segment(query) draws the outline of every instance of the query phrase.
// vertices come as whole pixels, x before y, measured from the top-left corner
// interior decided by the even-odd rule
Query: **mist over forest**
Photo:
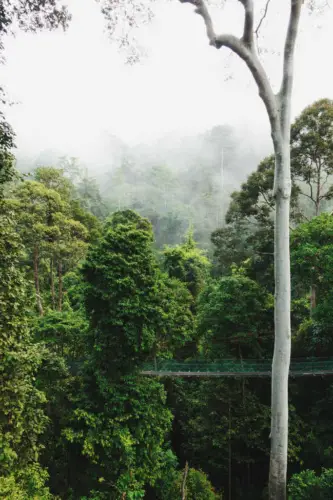
[[[231,193],[239,188],[241,184],[271,149],[269,142],[249,130],[239,129],[226,125],[220,125],[196,135],[170,134],[147,144],[128,145],[116,137],[105,133],[101,138],[93,161],[80,157],[74,157],[66,151],[47,150],[38,152],[34,157],[27,158],[22,151],[18,150],[16,157],[18,169],[25,173],[33,172],[36,167],[45,166],[62,166],[67,162],[75,162],[85,170],[88,177],[97,183],[104,206],[104,212],[130,208],[149,218],[153,223],[157,246],[181,243],[188,228],[193,226],[194,236],[202,248],[210,249],[210,235],[216,229],[224,225],[226,212],[229,206]]]

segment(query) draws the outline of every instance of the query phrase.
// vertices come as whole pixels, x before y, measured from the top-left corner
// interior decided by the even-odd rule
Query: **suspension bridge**
[[[271,360],[224,360],[213,362],[204,360],[179,362],[175,360],[154,360],[143,365],[141,372],[144,375],[156,377],[243,377],[251,378],[258,377],[271,377],[272,364]],[[290,377],[319,376],[324,376],[333,375],[333,358],[304,358],[300,359],[292,359],[289,374]]]

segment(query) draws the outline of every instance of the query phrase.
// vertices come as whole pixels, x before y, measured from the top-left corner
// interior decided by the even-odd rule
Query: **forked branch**
[[[245,13],[244,26],[243,35],[241,41],[247,46],[252,49],[253,45],[253,37],[254,15],[253,0],[238,0],[243,5]],[[189,3],[195,6],[195,12],[200,15],[203,19],[205,23],[207,34],[211,45],[215,45],[215,34],[213,26],[212,20],[207,7],[204,0],[178,0],[182,3]]]
[[[244,31],[241,39],[231,34],[226,34],[216,35],[210,14],[204,0],[178,0],[182,3],[189,3],[195,6],[195,12],[201,16],[205,24],[208,38],[211,45],[217,48],[227,47],[235,53],[246,63],[252,74],[258,86],[259,94],[263,101],[266,107],[274,135],[280,134],[280,125],[279,116],[276,99],[269,82],[268,78],[254,49],[253,44],[253,0],[239,0],[244,7],[245,12]]]

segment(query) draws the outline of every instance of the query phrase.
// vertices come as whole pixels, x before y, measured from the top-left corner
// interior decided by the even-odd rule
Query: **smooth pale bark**
[[[304,0],[290,0],[290,14],[284,49],[282,81],[280,91],[274,95],[266,73],[258,57],[254,44],[254,34],[258,31],[261,21],[254,31],[254,19],[253,0],[239,0],[245,9],[243,36],[239,38],[231,34],[215,34],[213,23],[206,4],[204,0],[179,0],[183,3],[189,3],[195,5],[195,12],[201,16],[205,24],[209,44],[218,49],[226,46],[239,56],[247,65],[258,87],[259,94],[265,105],[270,123],[276,161],[274,183],[274,194],[276,202],[275,227],[275,338],[272,368],[271,431],[271,452],[269,486],[269,500],[286,500],[286,486],[288,439],[288,383],[291,347],[290,304],[290,269],[289,224],[291,187],[290,162],[290,113],[294,63],[294,52],[301,9]]]
[[[271,406],[271,446],[270,463],[269,494],[270,500],[284,500],[286,495],[287,454],[288,450],[288,385],[291,345],[290,308],[290,267],[289,234],[290,192],[288,185],[288,177],[281,179],[280,186],[286,190],[279,189],[276,194],[275,231],[275,339],[272,369]],[[288,164],[290,160],[288,156],[289,143],[283,156],[277,156],[277,171],[280,171],[282,177],[284,172],[288,175]]]

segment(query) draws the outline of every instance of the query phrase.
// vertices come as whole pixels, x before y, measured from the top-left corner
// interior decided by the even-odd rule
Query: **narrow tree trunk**
[[[314,309],[315,309],[316,305],[316,289],[315,285],[311,284],[310,295],[310,315],[311,317]]]
[[[232,458],[231,437],[231,404],[229,400],[229,413],[228,417],[229,427],[228,451],[228,496],[229,500],[232,500]]]
[[[248,487],[250,491],[251,485],[251,467],[249,461],[247,464],[247,475]]]
[[[315,208],[315,216],[318,216],[320,211],[320,201],[318,201],[317,203],[316,201]]]
[[[33,259],[34,277],[36,296],[36,300],[37,306],[40,316],[44,315],[43,307],[40,292],[39,273],[38,264],[39,256],[38,247],[36,246],[35,245]]]
[[[181,489],[181,498],[182,500],[186,500],[186,484],[188,472],[189,467],[188,466],[188,462],[186,462],[183,475],[183,479]]]
[[[242,378],[242,399],[243,405],[245,408],[245,380],[243,376]],[[242,371],[243,369],[243,360],[241,348],[239,343],[238,345],[239,349],[239,355],[241,363]]]
[[[60,311],[62,311],[63,291],[62,272],[62,264],[63,263],[59,262],[58,267],[58,309]]]
[[[54,277],[54,262],[53,257],[51,257],[50,262],[50,274],[51,288],[52,306],[52,307],[54,311],[56,307],[55,304],[55,296]]]
[[[321,168],[319,164],[317,171],[317,189],[316,196],[315,211],[315,215],[318,216],[320,211],[320,201],[321,189]]]
[[[283,144],[281,152],[276,152],[276,188],[275,192],[276,202],[275,227],[275,338],[272,371],[271,431],[271,444],[269,490],[269,500],[286,500],[286,492],[287,455],[288,447],[288,385],[291,345],[290,304],[290,266],[289,231],[290,194],[291,190],[290,181],[290,148],[289,140]]]

